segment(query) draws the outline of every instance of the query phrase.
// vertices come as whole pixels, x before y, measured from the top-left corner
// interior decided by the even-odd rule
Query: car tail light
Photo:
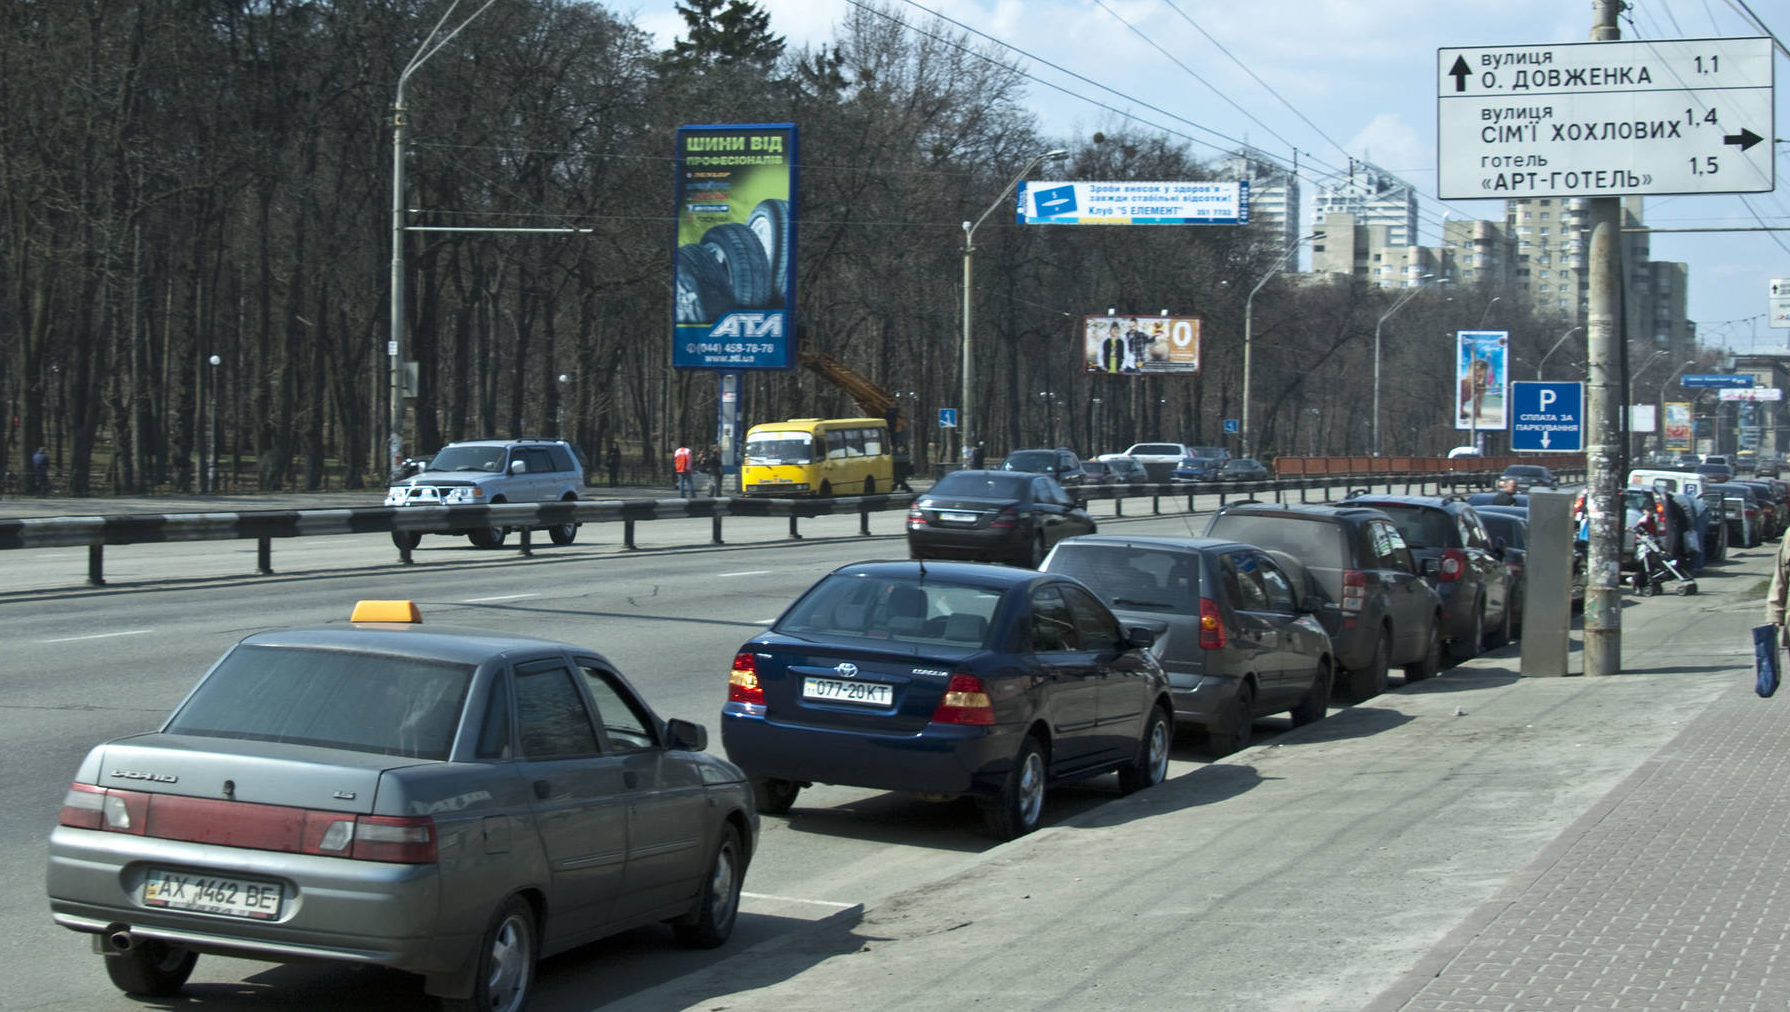
[[[990,527],[998,529],[1011,529],[1017,527],[1019,523],[1019,514],[1016,506],[1006,506],[990,522]]]
[[[394,863],[434,864],[439,856],[433,821],[429,816],[397,817],[363,815],[106,788],[76,783],[67,791],[59,818],[60,825],[196,843]]]
[[[1367,574],[1357,570],[1347,570],[1343,572],[1341,609],[1345,612],[1359,612],[1364,608],[1367,595]]]
[[[1459,579],[1464,575],[1467,565],[1467,558],[1465,552],[1460,549],[1446,549],[1440,559],[1439,577],[1442,582],[1451,582]]]
[[[907,514],[907,521],[910,527],[924,527],[927,523],[924,511],[918,504],[913,504]]]
[[[1200,602],[1200,621],[1199,644],[1202,649],[1219,649],[1225,647],[1227,640],[1225,627],[1217,604],[1212,598],[1202,598]]]
[[[765,703],[764,694],[756,673],[756,660],[751,652],[738,652],[733,662],[729,680],[728,701],[761,705]]]
[[[992,702],[982,681],[973,675],[959,673],[952,675],[942,699],[932,718],[934,723],[969,725],[991,725],[995,722]]]

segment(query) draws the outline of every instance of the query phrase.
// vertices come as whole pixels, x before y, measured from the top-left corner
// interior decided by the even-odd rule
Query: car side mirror
[[[1156,637],[1155,632],[1147,627],[1131,627],[1126,630],[1127,639],[1131,647],[1139,649],[1147,649],[1154,644]]]
[[[670,749],[697,752],[704,751],[707,746],[707,731],[702,725],[679,718],[670,718],[666,724],[666,736]]]
[[[509,471],[513,474],[525,473],[527,469],[525,461],[521,459],[511,460],[509,467]]]

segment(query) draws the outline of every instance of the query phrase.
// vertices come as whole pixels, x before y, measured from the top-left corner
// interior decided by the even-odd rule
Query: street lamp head
[[[1040,156],[1040,161],[1060,161],[1068,158],[1069,154],[1068,149],[1051,149]]]
[[[217,366],[221,364],[221,357],[215,354],[209,356],[208,361],[211,366]]]
[[[568,383],[570,378],[568,374],[560,373],[557,378],[559,383],[564,384]]]

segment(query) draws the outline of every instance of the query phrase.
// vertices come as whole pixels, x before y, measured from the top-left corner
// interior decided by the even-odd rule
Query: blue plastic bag
[[[1756,692],[1761,697],[1771,697],[1779,684],[1777,653],[1777,639],[1780,627],[1769,624],[1755,627],[1753,631],[1756,667]]]

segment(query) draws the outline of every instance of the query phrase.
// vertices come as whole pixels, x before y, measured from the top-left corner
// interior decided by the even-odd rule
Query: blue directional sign
[[[955,428],[957,425],[957,413],[955,408],[939,408],[938,423],[940,428]]]
[[[1223,420],[1223,431],[1228,434],[1237,434],[1240,430],[1239,419],[1228,418]]]
[[[1735,388],[1749,388],[1755,386],[1755,378],[1749,375],[1705,374],[1688,374],[1680,377],[1680,385],[1684,387]]]
[[[1514,451],[1576,452],[1583,450],[1583,384],[1576,382],[1541,382],[1519,381],[1511,383],[1511,415],[1510,448]]]

